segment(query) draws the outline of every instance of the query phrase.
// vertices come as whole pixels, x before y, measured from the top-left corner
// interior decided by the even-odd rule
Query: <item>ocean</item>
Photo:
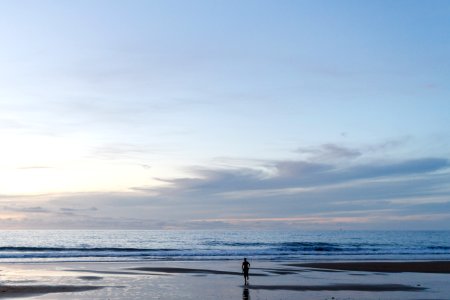
[[[450,231],[206,231],[112,230],[12,230],[10,231],[0,231],[0,262],[96,261],[177,260],[240,260],[244,257],[254,260],[294,261],[328,260],[435,260],[450,259]]]

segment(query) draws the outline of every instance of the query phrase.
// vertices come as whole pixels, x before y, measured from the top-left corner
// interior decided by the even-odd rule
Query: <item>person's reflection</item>
[[[250,300],[250,295],[249,290],[246,286],[245,288],[244,286],[242,299],[245,300]]]

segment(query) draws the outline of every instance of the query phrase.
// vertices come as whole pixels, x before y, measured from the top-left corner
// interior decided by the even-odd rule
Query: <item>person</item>
[[[242,269],[244,276],[244,282],[246,286],[248,284],[249,276],[250,263],[248,262],[246,258],[244,258],[244,261],[242,263]]]

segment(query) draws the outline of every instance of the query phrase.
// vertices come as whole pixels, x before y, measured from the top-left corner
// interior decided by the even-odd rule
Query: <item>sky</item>
[[[416,230],[449,229],[450,224],[450,1],[349,1],[233,1],[137,1],[90,0],[70,1],[0,0],[0,229],[255,229],[338,230],[345,229]]]

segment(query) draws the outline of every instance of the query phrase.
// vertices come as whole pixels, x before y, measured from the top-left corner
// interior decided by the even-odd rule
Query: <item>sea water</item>
[[[140,260],[233,260],[245,257],[254,260],[307,260],[417,260],[424,259],[431,260],[450,259],[450,231],[211,231],[203,230],[199,231],[117,230],[13,230],[0,232],[0,262],[79,261],[117,261]]]

